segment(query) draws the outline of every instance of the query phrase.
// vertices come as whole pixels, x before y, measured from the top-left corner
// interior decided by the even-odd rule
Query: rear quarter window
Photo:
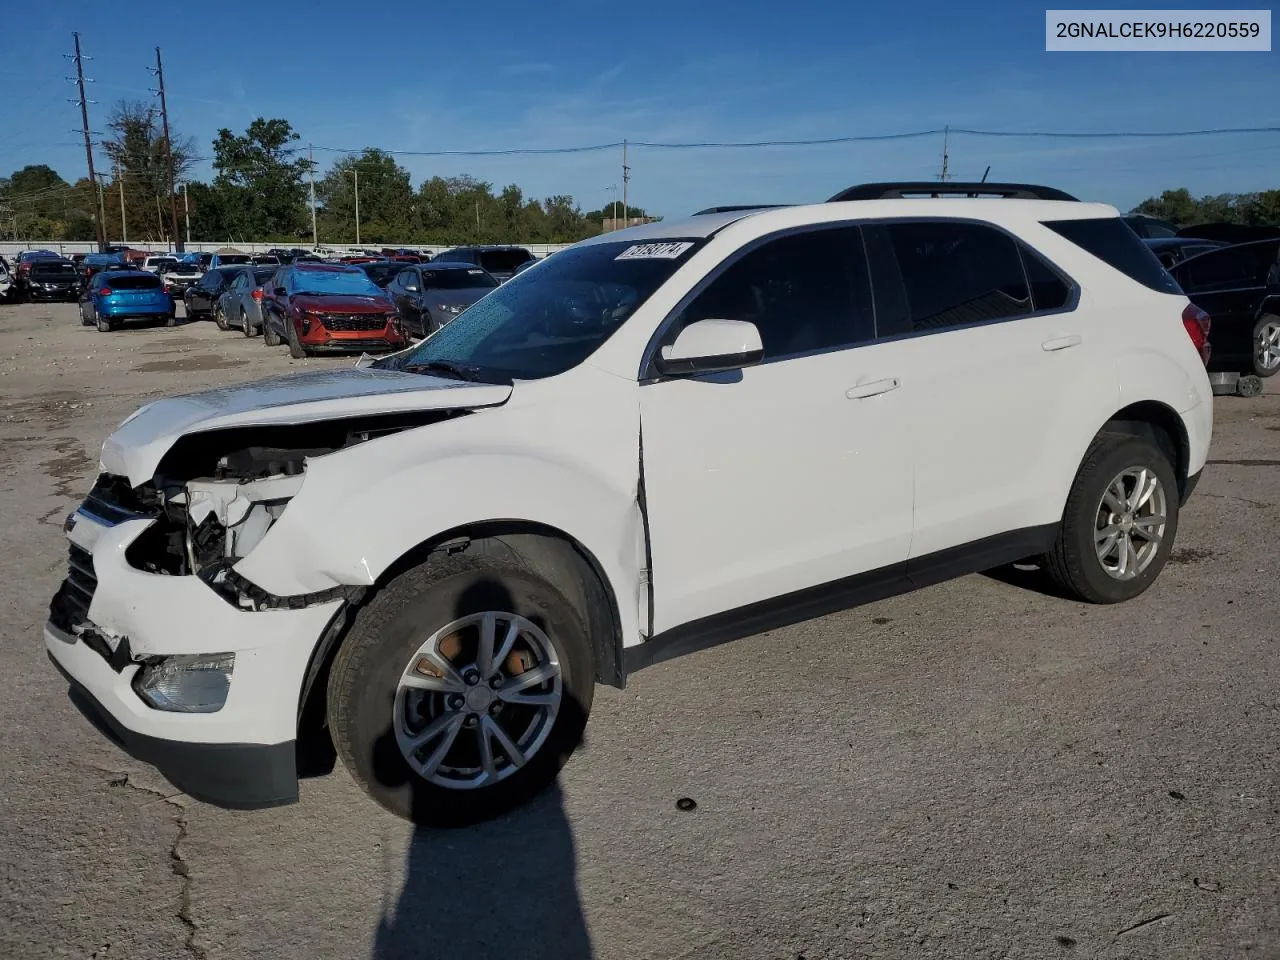
[[[1183,293],[1178,284],[1144,243],[1124,221],[1116,216],[1105,218],[1050,221],[1043,222],[1045,226],[1140,284],[1158,292],[1174,294]]]

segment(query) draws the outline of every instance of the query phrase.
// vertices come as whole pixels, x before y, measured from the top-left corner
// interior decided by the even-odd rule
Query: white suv
[[[1204,466],[1211,435],[1211,392],[1204,368],[1207,323],[1112,208],[1036,187],[946,185],[995,197],[916,198],[901,184],[856,187],[822,205],[724,210],[602,235],[569,248],[492,292],[423,343],[375,362],[158,401],[136,411],[104,443],[99,481],[67,525],[71,571],[52,604],[45,644],[82,705],[121,743],[193,796],[229,806],[257,806],[296,800],[300,746],[326,730],[349,769],[378,803],[422,823],[461,823],[506,810],[550,782],[580,739],[597,681],[622,687],[631,671],[675,654],[1000,564],[1037,557],[1063,590],[1090,603],[1129,600],[1150,586],[1171,553],[1179,512]]]

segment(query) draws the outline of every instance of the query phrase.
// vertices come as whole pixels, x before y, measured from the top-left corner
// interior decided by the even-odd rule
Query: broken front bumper
[[[254,807],[290,802],[298,797],[294,755],[300,695],[313,650],[343,602],[335,600],[300,609],[252,611],[238,610],[196,577],[147,573],[130,566],[124,554],[130,543],[152,523],[150,519],[127,520],[114,525],[81,511],[67,533],[81,568],[87,553],[92,567],[89,577],[71,570],[79,591],[76,609],[88,608],[79,623],[68,623],[65,609],[58,610],[44,631],[47,654],[72,683],[72,696],[102,731],[137,758],[153,764],[180,789],[198,799],[230,807]],[[132,687],[142,660],[175,655],[235,653],[235,661],[225,705],[211,713],[170,712],[149,706]]]

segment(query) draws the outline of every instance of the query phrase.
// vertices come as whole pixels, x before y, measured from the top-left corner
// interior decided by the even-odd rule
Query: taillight
[[[263,299],[264,294],[262,289],[258,288],[253,290],[251,295],[254,300],[259,301]]]
[[[103,287],[99,291],[100,295],[106,296],[110,296],[113,292],[111,288],[107,287]]]
[[[1192,303],[1188,303],[1182,313],[1182,321],[1186,330],[1206,366],[1212,353],[1209,337],[1211,326],[1211,316]]]

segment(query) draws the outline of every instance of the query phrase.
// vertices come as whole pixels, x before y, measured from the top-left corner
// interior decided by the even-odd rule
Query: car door
[[[1210,337],[1211,350],[1209,368],[1216,371],[1253,373],[1253,333],[1259,305],[1267,294],[1266,282],[1269,262],[1274,262],[1276,243],[1267,241],[1232,246],[1187,259],[1171,272],[1192,302],[1210,315],[1212,322]]]
[[[644,373],[640,390],[643,493],[649,525],[653,630],[657,632],[764,601],[799,602],[795,593],[872,571],[890,572],[905,562],[910,545],[913,495],[910,439],[902,396],[894,387],[908,372],[901,364],[899,344],[874,344],[871,299],[858,227],[837,225],[770,236],[752,244],[722,266],[679,305],[659,339],[658,349],[672,342],[685,324],[704,319],[747,320],[757,325],[764,348],[763,362],[729,373],[666,377]]]
[[[207,313],[211,307],[210,298],[214,280],[218,275],[216,271],[210,270],[204,274],[198,282],[189,289],[185,297],[189,315]]]
[[[244,270],[236,274],[234,280],[221,296],[221,303],[224,316],[229,324],[237,327],[241,325],[240,318],[244,300],[247,296],[252,284],[252,271]]]
[[[88,323],[92,321],[93,300],[102,283],[102,276],[100,273],[93,276],[80,294],[78,300],[81,318],[83,322]]]
[[[992,224],[949,219],[867,223],[864,229],[875,297],[878,340],[899,342],[904,350],[904,393],[911,410],[910,440],[915,464],[912,557],[945,560],[949,548],[972,549],[987,538],[1016,535],[1035,542],[1060,516],[1063,463],[1081,441],[1081,423],[1092,434],[1095,408],[1112,412],[1119,407],[1115,364],[1105,349],[1109,317],[1078,310],[1075,284],[1037,253]]]

